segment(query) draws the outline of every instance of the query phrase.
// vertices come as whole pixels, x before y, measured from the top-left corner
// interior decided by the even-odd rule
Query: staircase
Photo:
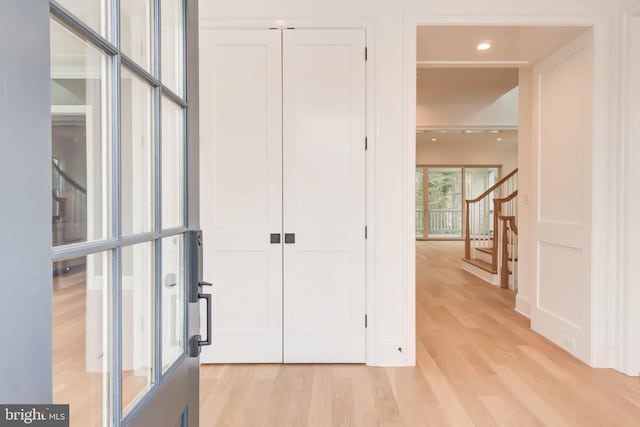
[[[507,289],[517,290],[517,242],[518,238],[517,217],[517,167],[475,199],[466,200],[465,219],[465,253],[463,259],[463,269],[494,285]]]
[[[52,161],[52,245],[56,246],[79,242],[87,240],[87,190],[61,169],[58,164]],[[84,259],[61,261],[53,263],[53,272],[54,276],[67,273],[76,267],[84,265]]]

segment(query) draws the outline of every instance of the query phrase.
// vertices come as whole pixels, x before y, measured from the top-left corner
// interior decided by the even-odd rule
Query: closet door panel
[[[365,127],[365,39],[363,30],[296,30],[283,31],[283,83],[284,233],[295,233],[295,243],[286,243],[284,249],[284,360],[288,363],[363,363],[365,359],[365,153],[364,149]]]
[[[203,30],[201,34],[201,111],[211,114],[201,118],[201,165],[201,224],[206,242],[203,255],[204,276],[213,280],[213,346],[204,348],[201,359],[204,363],[241,363],[282,362],[282,244],[271,244],[270,235],[282,231],[282,137],[281,32],[269,30]]]

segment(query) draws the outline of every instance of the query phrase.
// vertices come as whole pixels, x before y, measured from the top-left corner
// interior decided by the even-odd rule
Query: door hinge
[[[366,313],[365,315],[365,328],[367,328],[368,324],[368,319]]]
[[[368,228],[369,227],[365,226],[365,239],[367,239],[368,235]]]
[[[366,46],[365,45],[365,50],[364,54],[365,52],[364,58],[365,56],[365,61],[369,60],[368,59],[368,50]]]
[[[365,150],[368,150],[368,139],[369,138],[365,137]]]

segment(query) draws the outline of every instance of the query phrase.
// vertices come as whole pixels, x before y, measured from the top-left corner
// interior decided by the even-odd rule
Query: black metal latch
[[[196,357],[200,355],[201,347],[206,346],[210,346],[212,343],[212,294],[199,292],[197,294],[198,301],[202,299],[206,301],[206,339],[202,340],[199,334],[191,337],[189,345],[191,357]],[[199,287],[208,286],[213,286],[211,283],[202,281],[197,283]]]

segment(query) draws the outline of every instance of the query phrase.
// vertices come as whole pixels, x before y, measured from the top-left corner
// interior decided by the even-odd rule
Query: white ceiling
[[[419,26],[417,32],[417,62],[503,62],[515,64],[522,63],[530,63],[550,52],[585,31],[585,27],[534,27],[448,26]],[[488,41],[493,46],[489,49],[484,51],[477,50],[477,44]]]
[[[461,99],[469,100],[470,98],[491,99],[495,100],[518,86],[518,68],[422,68],[417,70],[417,90],[419,95],[428,96],[431,101],[445,99],[450,100]]]
[[[463,131],[448,131],[446,134],[441,131],[434,131],[418,132],[416,138],[418,144],[431,144],[434,148],[441,144],[458,144],[462,145],[471,144],[494,147],[498,148],[503,147],[512,147],[517,145],[518,133],[514,130],[502,130],[498,133],[486,132],[480,132],[466,133]],[[499,137],[502,141],[497,141]],[[431,140],[436,138],[436,142]]]

